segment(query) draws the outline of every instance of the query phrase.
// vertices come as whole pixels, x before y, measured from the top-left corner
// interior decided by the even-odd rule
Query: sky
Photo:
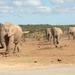
[[[10,22],[17,24],[47,24],[56,25],[60,24],[58,25],[71,24],[75,24],[75,0],[0,0],[0,21],[1,23]]]

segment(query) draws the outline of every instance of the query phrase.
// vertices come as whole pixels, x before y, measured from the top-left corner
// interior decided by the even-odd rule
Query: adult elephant
[[[3,29],[1,22],[0,25],[0,41],[1,47],[0,48],[4,48],[5,47],[4,42],[4,35],[3,37],[4,31],[4,27]]]
[[[74,40],[75,38],[75,27],[68,27],[68,38],[71,39],[71,36]]]
[[[57,48],[57,44],[59,44],[59,40],[61,37],[63,33],[63,32],[60,28],[56,27],[52,27],[54,28],[51,28],[51,30],[53,38],[53,43]]]
[[[47,40],[49,41],[53,39],[52,38],[51,28],[46,28],[45,31]]]
[[[11,45],[14,43],[15,44],[14,51],[13,52],[17,51],[15,50],[19,51],[19,43],[21,39],[22,33],[22,28],[21,30],[20,26],[14,24],[9,22],[4,23],[6,24],[0,24],[1,26],[2,31],[1,32],[0,31],[1,35],[0,37],[3,38],[4,37],[6,48],[6,52],[4,53],[8,54],[9,53],[11,49]]]

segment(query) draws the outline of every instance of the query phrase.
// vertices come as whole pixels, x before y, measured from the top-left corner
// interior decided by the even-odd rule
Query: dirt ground
[[[59,43],[58,48],[55,48],[55,46],[46,40],[41,39],[40,41],[39,39],[39,41],[33,38],[27,38],[26,37],[25,42],[23,42],[20,46],[21,49],[19,53],[15,54],[12,53],[12,49],[10,55],[11,56],[5,57],[2,55],[0,55],[0,66],[3,70],[3,66],[5,68],[19,68],[17,69],[25,67],[24,68],[34,67],[49,66],[53,66],[58,65],[56,66],[61,65],[75,65],[75,40],[68,40],[68,39],[66,36],[64,39],[63,37],[60,41],[60,45]],[[5,49],[1,49],[0,51],[2,52],[6,50]]]

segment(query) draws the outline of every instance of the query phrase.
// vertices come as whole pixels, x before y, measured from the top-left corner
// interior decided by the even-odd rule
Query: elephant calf
[[[51,32],[53,37],[53,43],[57,48],[57,44],[59,44],[59,40],[61,37],[63,33],[63,32],[60,28],[56,27],[52,27],[54,28],[51,28]]]

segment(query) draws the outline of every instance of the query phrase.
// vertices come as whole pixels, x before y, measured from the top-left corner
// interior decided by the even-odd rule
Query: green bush
[[[44,33],[45,32],[45,28],[48,28],[51,27],[49,28],[54,27],[58,27],[62,29],[63,31],[67,31],[68,27],[71,26],[75,26],[75,25],[55,25],[43,24],[39,24],[33,25],[27,24],[29,25],[20,25],[20,27],[21,27],[23,31],[30,31],[30,33],[39,32]]]

